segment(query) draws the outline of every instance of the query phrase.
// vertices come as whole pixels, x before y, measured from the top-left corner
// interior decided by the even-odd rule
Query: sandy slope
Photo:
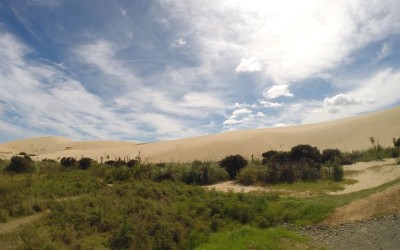
[[[128,156],[133,157],[140,151],[143,156],[154,162],[165,161],[176,161],[183,162],[195,160],[218,160],[230,154],[241,154],[247,157],[253,156],[258,157],[262,153],[270,149],[287,150],[298,144],[311,144],[321,149],[328,148],[337,148],[348,151],[366,148],[370,145],[369,137],[374,136],[384,146],[391,145],[392,138],[400,136],[400,106],[389,110],[358,116],[348,119],[325,123],[285,127],[229,132],[179,140],[142,144],[138,144],[127,142],[74,142],[64,138],[56,137],[43,137],[0,144],[0,157],[7,157],[21,151],[38,155],[38,159],[47,158],[56,158],[66,156],[80,157],[84,155],[99,160],[107,155],[111,158]]]

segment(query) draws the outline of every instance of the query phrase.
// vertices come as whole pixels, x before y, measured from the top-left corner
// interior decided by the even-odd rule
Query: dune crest
[[[113,159],[119,157],[134,157],[140,152],[148,160],[154,162],[166,162],[170,161],[179,162],[184,162],[196,160],[218,160],[230,154],[240,154],[246,157],[260,157],[261,153],[270,150],[288,150],[292,147],[299,144],[309,144],[317,147],[321,150],[327,148],[336,148],[348,151],[370,148],[370,137],[374,137],[383,146],[392,145],[392,138],[400,136],[400,106],[388,110],[356,116],[351,118],[325,123],[258,129],[242,131],[236,131],[177,140],[142,144],[131,142],[101,141],[76,142],[60,137],[45,137],[22,140],[0,144],[0,157],[5,157],[22,151],[37,155],[37,159],[49,158],[58,159],[65,156],[80,157],[85,156],[98,160]]]

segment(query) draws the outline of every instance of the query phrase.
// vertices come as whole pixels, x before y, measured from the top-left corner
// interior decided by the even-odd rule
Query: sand
[[[388,146],[392,144],[392,137],[400,137],[400,106],[389,110],[356,116],[348,119],[324,123],[274,128],[270,128],[228,132],[191,138],[176,140],[141,144],[132,142],[96,141],[77,142],[61,137],[45,137],[22,140],[0,144],[0,157],[7,158],[22,151],[38,156],[34,159],[40,160],[45,158],[58,159],[65,156],[70,156],[79,158],[83,156],[89,157],[99,161],[107,158],[126,157],[133,158],[140,152],[150,162],[164,162],[168,161],[185,162],[196,160],[219,160],[230,154],[240,154],[249,158],[253,155],[258,158],[264,152],[272,149],[279,150],[288,150],[292,147],[299,144],[309,144],[317,147],[321,150],[327,148],[338,148],[345,151],[370,148],[370,136],[374,137],[383,146]]]

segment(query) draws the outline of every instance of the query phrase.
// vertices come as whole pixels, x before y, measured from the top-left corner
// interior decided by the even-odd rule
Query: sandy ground
[[[346,185],[344,190],[336,192],[332,192],[328,194],[336,195],[345,194],[359,191],[361,190],[373,188],[381,185],[387,182],[400,178],[400,166],[395,164],[395,159],[387,159],[383,161],[363,162],[357,163],[352,165],[344,166],[344,171],[355,171],[344,178],[353,179],[357,181],[357,183],[349,185]]]
[[[400,185],[396,185],[382,192],[376,193],[368,197],[361,199],[355,201],[345,206],[341,207],[333,214],[329,218],[323,222],[324,224],[335,225],[339,225],[347,222],[362,221],[377,215],[391,213],[400,212]]]
[[[272,149],[281,150],[288,150],[292,147],[299,144],[309,144],[317,147],[321,150],[327,148],[338,148],[345,151],[368,148],[370,144],[369,138],[374,137],[383,146],[392,145],[392,138],[400,136],[400,106],[392,109],[379,112],[362,115],[347,119],[325,123],[273,128],[258,129],[243,131],[236,131],[204,136],[170,141],[147,143],[100,141],[84,142],[76,142],[60,137],[46,137],[23,140],[0,144],[0,157],[7,158],[22,151],[31,154],[35,154],[38,160],[45,158],[58,159],[65,156],[70,156],[79,158],[83,156],[89,157],[99,161],[106,158],[127,157],[133,158],[140,152],[148,160],[154,162],[164,161],[185,162],[196,160],[219,160],[230,154],[240,154],[249,158],[253,155],[258,158],[264,152]]]
[[[383,161],[362,162],[351,165],[344,166],[345,171],[351,171],[349,175],[345,176],[345,178],[357,180],[357,183],[353,184],[345,185],[343,190],[335,192],[329,192],[330,195],[335,195],[346,194],[376,187],[396,179],[400,177],[400,166],[395,164],[394,159],[387,159]],[[255,186],[247,186],[239,185],[233,181],[229,181],[207,186],[208,189],[224,192],[242,192],[246,193],[251,192],[264,192],[277,191],[284,194],[290,195],[309,196],[311,192],[298,192],[283,190],[272,189],[267,187]]]

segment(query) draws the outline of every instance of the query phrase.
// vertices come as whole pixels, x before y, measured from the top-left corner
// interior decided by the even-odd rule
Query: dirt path
[[[353,201],[353,202],[345,206],[338,208],[337,211],[322,223],[326,224],[335,226],[344,223],[365,220],[377,215],[400,212],[400,185],[396,185],[384,191],[377,193],[365,198]]]
[[[21,226],[31,223],[40,219],[50,213],[50,210],[47,210],[47,211],[40,213],[35,214],[30,216],[22,217],[23,218],[14,219],[8,222],[0,224],[0,234],[3,234],[11,232],[15,230]]]
[[[387,182],[400,178],[400,166],[395,164],[395,159],[387,159],[383,161],[361,162],[351,165],[344,166],[345,173],[348,172],[352,174],[346,175],[345,174],[345,178],[353,179],[357,181],[357,183],[345,186],[344,190],[335,192],[331,192],[328,194],[335,195],[346,194],[376,187],[381,185]]]

